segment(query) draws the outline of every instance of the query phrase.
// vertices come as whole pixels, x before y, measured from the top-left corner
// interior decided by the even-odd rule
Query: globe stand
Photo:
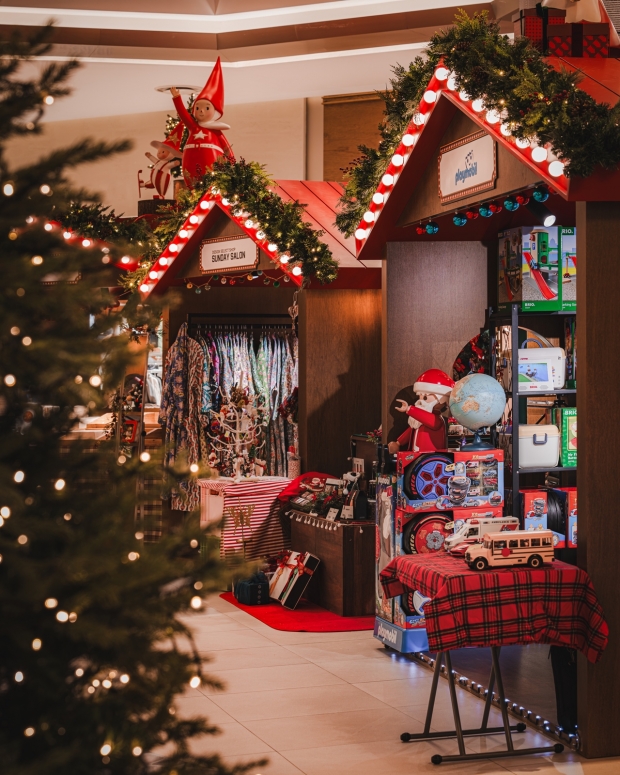
[[[474,430],[474,438],[472,442],[463,445],[462,448],[464,450],[490,450],[494,448],[490,443],[482,440],[481,437],[481,433],[482,429]]]

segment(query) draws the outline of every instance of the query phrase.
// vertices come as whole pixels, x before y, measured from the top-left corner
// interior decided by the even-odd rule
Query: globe
[[[449,396],[449,406],[452,416],[463,426],[473,431],[493,425],[502,417],[506,403],[506,398],[504,390],[496,380],[490,376],[482,373],[473,373],[456,382]]]

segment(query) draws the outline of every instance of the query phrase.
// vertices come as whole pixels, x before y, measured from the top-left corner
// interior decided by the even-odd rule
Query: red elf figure
[[[224,155],[234,160],[232,149],[222,131],[231,128],[228,124],[219,121],[223,114],[224,106],[224,86],[219,56],[207,82],[197,97],[192,108],[192,116],[187,110],[177,89],[173,87],[170,89],[178,116],[188,130],[189,135],[183,151],[182,166],[184,179],[189,187],[205,175],[218,157]]]

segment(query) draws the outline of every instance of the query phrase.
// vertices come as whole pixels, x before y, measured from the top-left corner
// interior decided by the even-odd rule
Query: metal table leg
[[[480,728],[462,730],[455,681],[449,652],[439,652],[436,657],[424,731],[418,734],[404,733],[400,736],[403,742],[411,742],[436,739],[457,738],[459,750],[459,754],[451,755],[433,755],[430,762],[437,765],[442,763],[478,759],[492,759],[546,753],[561,753],[564,749],[562,743],[543,747],[520,749],[514,749],[511,732],[524,732],[527,726],[522,723],[510,726],[499,662],[499,647],[495,646],[491,649],[492,665],[487,696]],[[448,674],[448,681],[455,726],[454,731],[434,732],[430,731],[438,683],[442,662],[444,657]],[[491,752],[465,753],[464,737],[505,733],[507,749]],[[496,681],[503,723],[501,727],[487,727],[493,696],[493,688]]]

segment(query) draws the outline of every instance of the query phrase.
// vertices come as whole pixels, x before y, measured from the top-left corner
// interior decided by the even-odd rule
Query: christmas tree
[[[200,532],[195,515],[174,534],[148,545],[134,522],[137,476],[162,477],[161,465],[144,454],[138,460],[119,455],[112,441],[90,451],[86,445],[62,442],[84,410],[100,415],[128,367],[127,329],[153,326],[153,313],[133,296],[123,310],[108,294],[109,268],[120,255],[117,246],[83,238],[65,238],[55,219],[73,200],[84,201],[88,194],[72,190],[66,178],[68,168],[122,151],[128,145],[83,141],[17,168],[7,161],[5,146],[9,137],[38,132],[45,107],[68,92],[66,82],[76,63],[49,64],[32,81],[21,76],[23,60],[48,52],[48,29],[29,40],[0,43],[0,257],[3,275],[0,326],[0,767],[3,775],[76,775],[151,773],[218,775],[246,772],[247,766],[229,769],[217,758],[191,755],[191,738],[214,731],[204,719],[184,719],[174,710],[175,697],[189,686],[214,685],[202,672],[202,658],[192,646],[191,633],[178,616],[202,605],[202,595],[221,585],[222,571],[213,541]]]

